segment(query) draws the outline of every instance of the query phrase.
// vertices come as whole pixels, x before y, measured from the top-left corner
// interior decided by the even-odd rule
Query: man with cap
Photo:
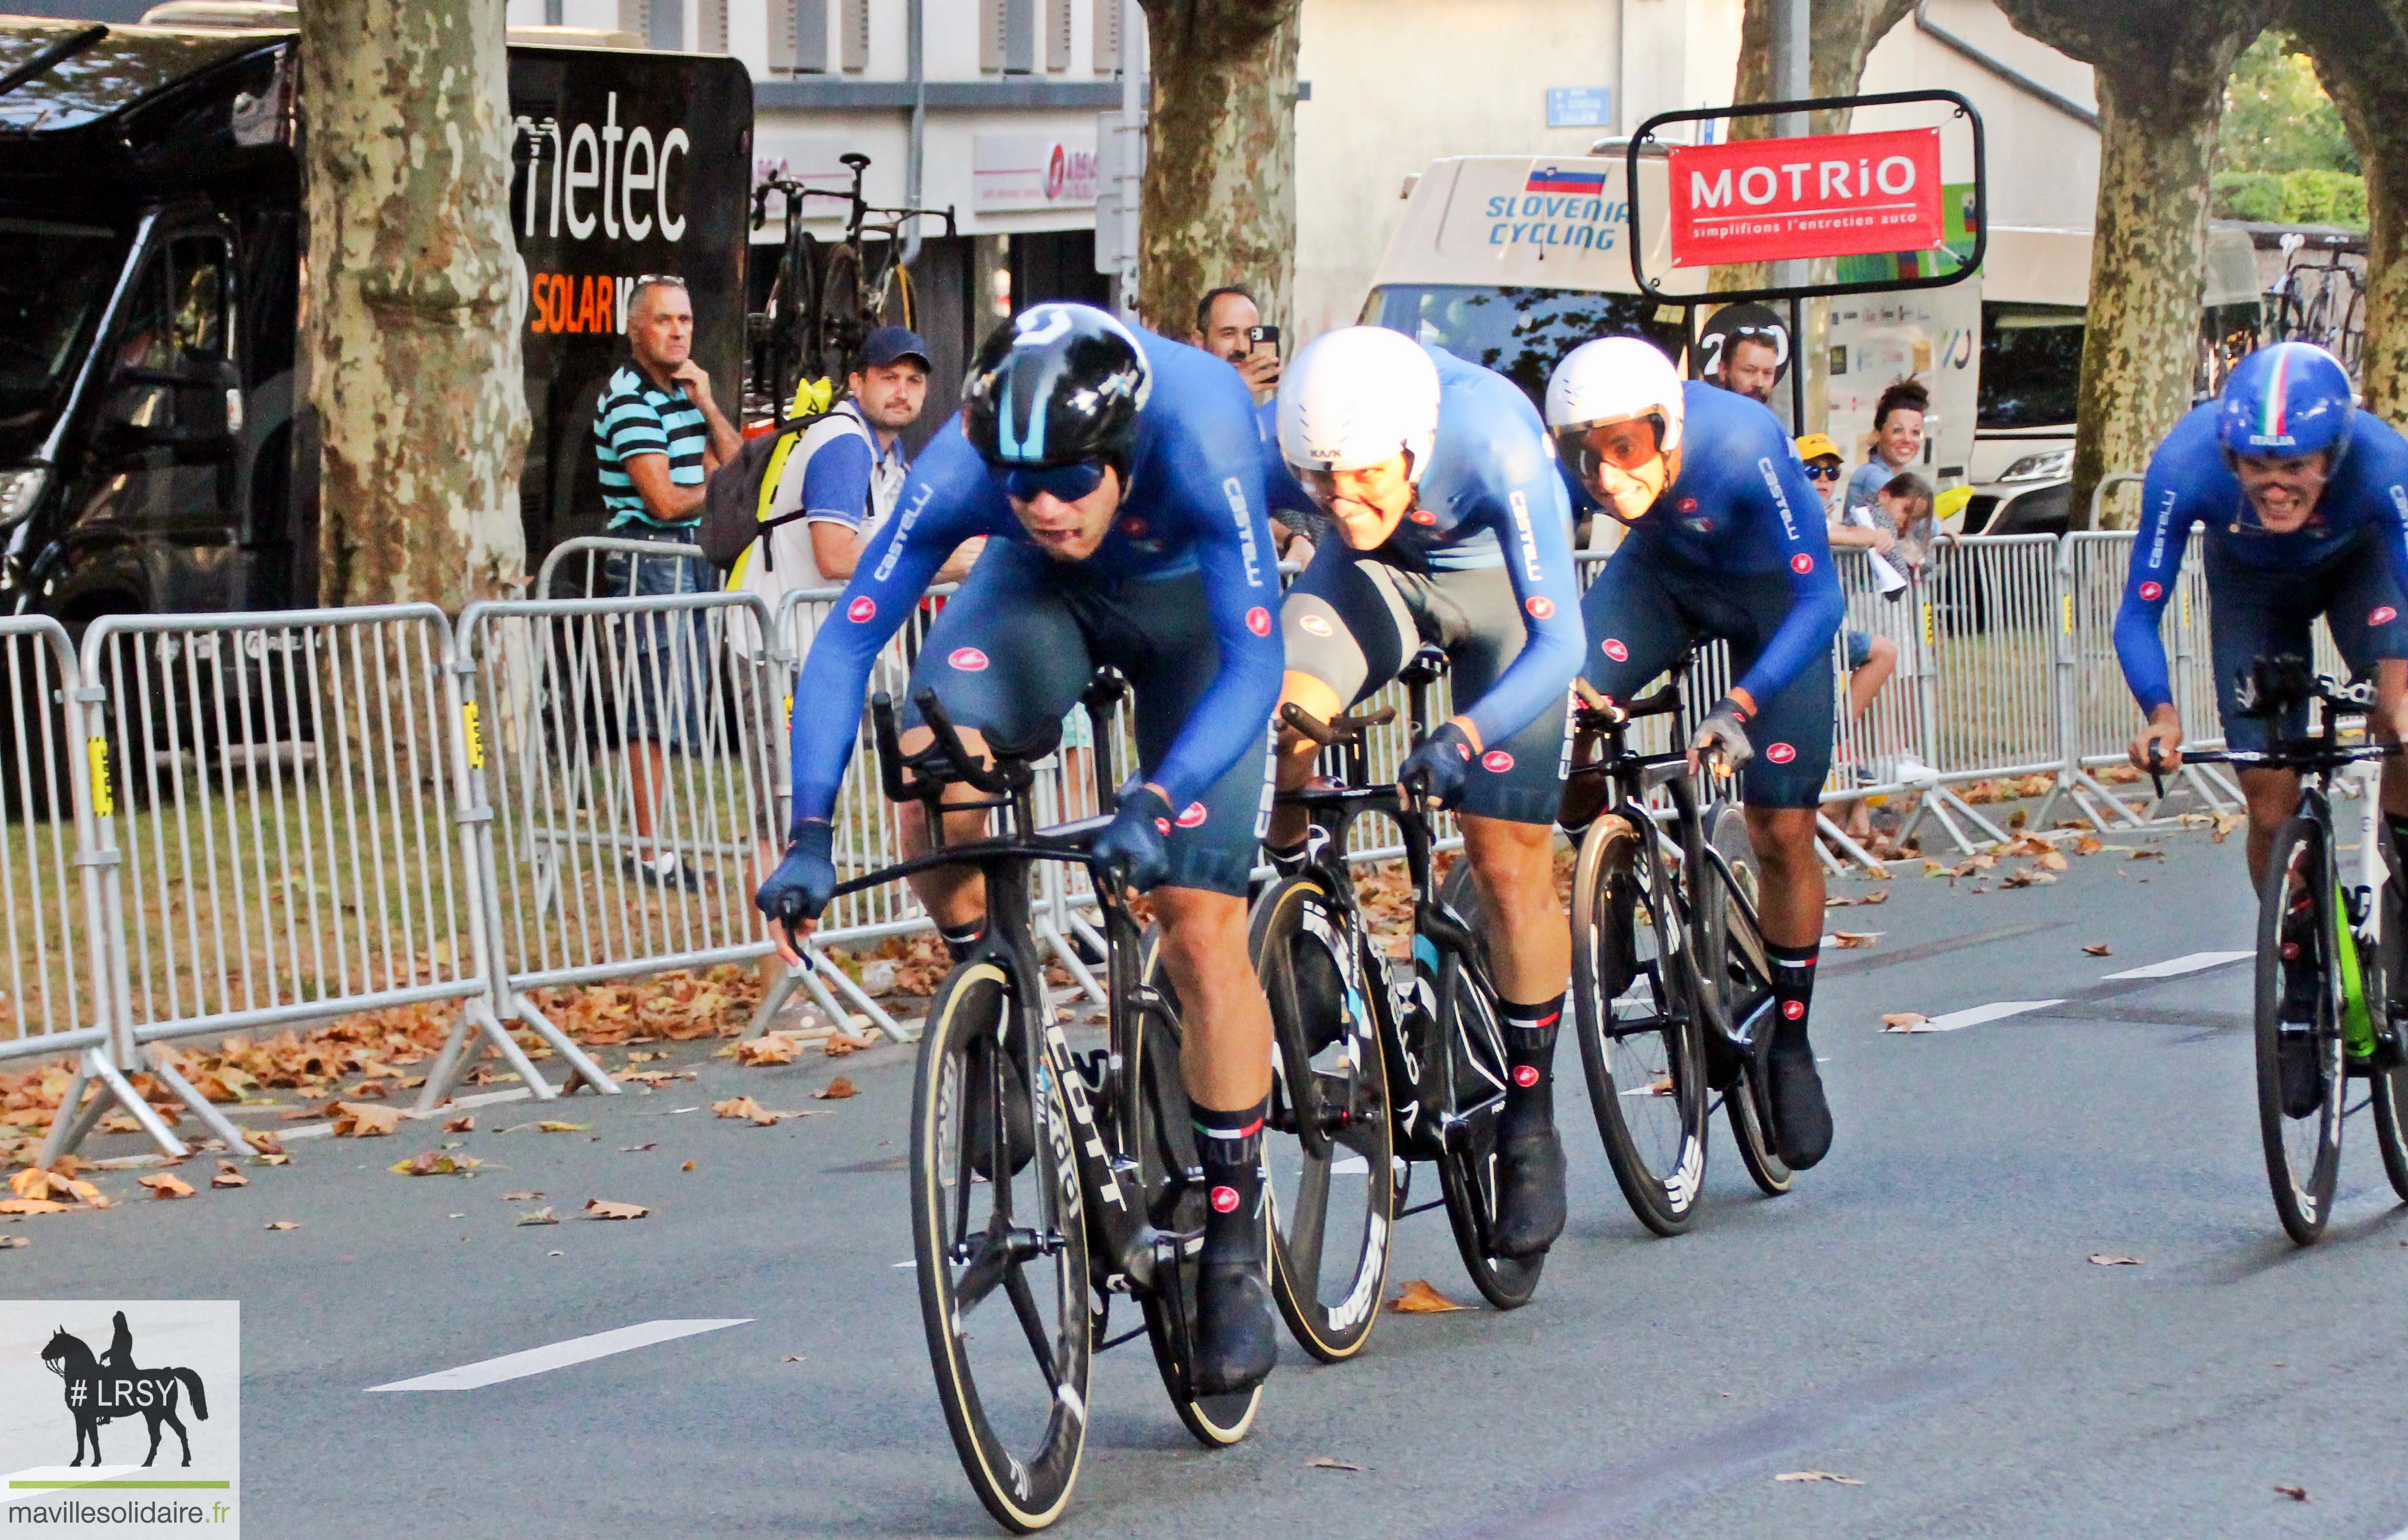
[[[871,331],[851,364],[845,397],[803,434],[784,463],[769,511],[770,518],[803,513],[802,519],[779,525],[754,541],[729,574],[727,588],[759,593],[774,613],[786,590],[842,585],[850,578],[871,538],[896,505],[910,466],[898,435],[919,418],[925,402],[930,364],[925,344],[916,333],[898,324]],[[977,556],[977,541],[953,554],[935,581],[957,581]]]

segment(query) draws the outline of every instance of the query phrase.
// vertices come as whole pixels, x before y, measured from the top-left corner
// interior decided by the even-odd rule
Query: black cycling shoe
[[[1773,1117],[1775,1145],[1784,1164],[1794,1171],[1804,1171],[1820,1162],[1829,1151],[1834,1130],[1812,1047],[1803,1027],[1784,1022],[1776,1030],[1764,1064]]]
[[[973,1173],[992,1181],[994,1139],[993,1083],[989,1056],[993,1051],[993,1042],[983,1039],[971,1043],[965,1055],[965,1101],[963,1136]],[[1032,1107],[1022,1063],[1023,1054],[1016,1047],[1005,1055],[1002,1072],[1006,1115],[1005,1145],[1011,1173],[1016,1174],[1025,1167],[1035,1151]]]
[[[1566,1161],[1560,1139],[1550,1119],[1508,1136],[1501,1129],[1495,1152],[1497,1214],[1490,1245],[1497,1256],[1520,1259],[1542,1255],[1561,1234],[1567,1222]]]
[[[2280,1097],[2285,1116],[2296,1119],[2312,1115],[2323,1105],[2327,1082],[2323,1066],[2319,1063],[2315,1036],[2307,1027],[2296,1028],[2286,1022],[2278,1039],[2277,1055]]]
[[[1197,1395],[1216,1395],[1248,1391],[1267,1378],[1275,1365],[1278,1350],[1262,1263],[1241,1259],[1220,1261],[1207,1259],[1198,1268],[1193,1375]]]

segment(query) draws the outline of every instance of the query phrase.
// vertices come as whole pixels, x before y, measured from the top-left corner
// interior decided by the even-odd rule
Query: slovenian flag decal
[[[1526,182],[1525,193],[1564,195],[1603,195],[1606,180],[1604,170],[1569,169],[1549,166],[1532,168]]]

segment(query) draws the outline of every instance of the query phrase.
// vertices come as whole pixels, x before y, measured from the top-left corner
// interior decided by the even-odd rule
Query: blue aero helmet
[[[2330,450],[2336,460],[2347,445],[2354,412],[2352,386],[2344,368],[2329,352],[2307,342],[2285,341],[2257,351],[2234,365],[2222,392],[2217,429],[2219,442],[2229,453],[2288,459]]]

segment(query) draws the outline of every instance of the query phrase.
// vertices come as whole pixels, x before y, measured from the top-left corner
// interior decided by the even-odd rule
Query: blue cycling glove
[[[1427,736],[1405,760],[1398,780],[1447,810],[1455,807],[1462,799],[1475,751],[1469,737],[1456,725],[1448,721]]]
[[[1117,869],[1125,883],[1142,892],[1159,884],[1168,873],[1168,838],[1173,826],[1173,811],[1161,793],[1140,783],[1133,783],[1121,790],[1113,823],[1096,839],[1093,851],[1099,859]]]
[[[755,894],[755,906],[767,917],[790,928],[804,919],[816,919],[830,901],[838,877],[832,861],[833,826],[827,821],[809,820],[795,825],[785,857]]]

